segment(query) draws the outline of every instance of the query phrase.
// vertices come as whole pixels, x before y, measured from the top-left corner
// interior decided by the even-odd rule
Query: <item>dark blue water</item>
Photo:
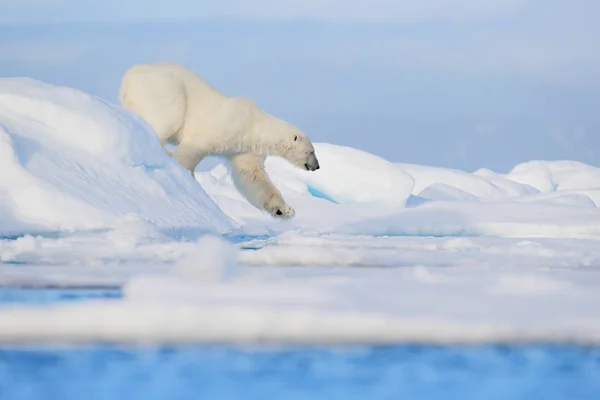
[[[101,288],[79,288],[75,289],[53,288],[38,288],[34,289],[28,288],[0,288],[0,305],[7,303],[34,304],[51,304],[59,302],[82,301],[82,300],[108,298],[121,298],[121,292],[119,289]]]
[[[73,349],[0,349],[0,398],[16,400],[27,399],[59,399],[63,400],[102,399],[434,399],[600,399],[600,351],[596,349],[557,347],[477,347],[465,348],[414,346],[407,345],[391,347],[246,349],[242,348],[205,347],[128,348],[96,347]]]
[[[52,346],[0,347],[0,400],[43,399],[73,400],[116,399],[262,399],[545,399],[600,399],[600,348],[557,346],[477,346],[467,347],[404,345],[385,347],[245,347],[190,346],[168,347],[121,347],[98,344],[86,347]],[[0,303],[34,303],[43,304],[68,301],[84,301],[91,298],[112,298],[121,296],[118,289],[0,289]]]

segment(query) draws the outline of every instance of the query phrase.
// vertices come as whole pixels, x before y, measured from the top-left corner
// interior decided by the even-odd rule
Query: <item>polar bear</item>
[[[296,127],[265,112],[248,98],[227,96],[210,85],[195,72],[182,65],[168,62],[159,62],[150,64],[137,64],[128,69],[123,76],[119,95],[122,106],[138,114],[151,125],[157,134],[162,147],[167,143],[178,145],[173,152],[165,151],[193,174],[196,167],[204,157],[211,155],[225,156],[231,167],[233,182],[242,195],[254,206],[277,218],[292,218],[296,211],[285,202],[280,192],[274,185],[266,173],[264,165],[266,156],[280,156],[299,168],[310,171],[320,169],[313,145],[305,133]]]

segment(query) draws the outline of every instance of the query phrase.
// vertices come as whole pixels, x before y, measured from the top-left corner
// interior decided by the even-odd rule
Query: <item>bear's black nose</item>
[[[304,166],[304,168],[308,171],[314,171],[320,168],[318,161],[315,160],[314,162],[305,163]]]

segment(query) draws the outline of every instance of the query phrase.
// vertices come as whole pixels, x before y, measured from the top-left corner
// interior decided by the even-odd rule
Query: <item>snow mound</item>
[[[207,172],[197,172],[196,177],[209,194],[229,216],[257,235],[294,230],[309,232],[354,234],[358,235],[463,236],[538,237],[600,239],[600,168],[572,161],[534,161],[517,165],[507,175],[482,168],[472,173],[453,169],[389,162],[368,153],[343,146],[317,143],[315,147],[323,168],[315,172],[301,171],[278,157],[268,158],[266,165],[267,171],[290,205],[296,209],[296,216],[293,220],[284,222],[274,220],[250,206],[234,187],[227,164],[222,164]]]
[[[536,188],[543,193],[555,191],[567,191],[593,189],[600,189],[600,168],[574,161],[561,160],[548,162],[544,161],[532,161],[519,164],[512,169],[506,177],[517,182],[524,182]]]
[[[34,232],[87,230],[108,228],[127,215],[135,215],[159,228],[210,231],[223,231],[231,228],[231,221],[185,170],[165,154],[150,127],[128,111],[97,98],[76,90],[57,86],[26,78],[0,78],[0,235],[7,236]]]
[[[431,200],[445,200],[452,198],[459,200],[500,200],[518,197],[539,192],[535,188],[496,176],[493,172],[486,174],[473,174],[463,171],[453,169],[398,163],[397,166],[408,173],[414,178],[415,184],[412,194]],[[448,197],[452,191],[452,196]]]
[[[413,177],[398,168],[392,163],[375,155],[353,148],[338,145],[323,143],[315,143],[314,145],[321,167],[318,171],[312,172],[304,171],[294,167],[286,161],[277,157],[269,157],[266,162],[266,168],[276,185],[294,190],[298,192],[325,199],[341,205],[357,205],[361,206],[403,208],[412,191],[414,184]]]

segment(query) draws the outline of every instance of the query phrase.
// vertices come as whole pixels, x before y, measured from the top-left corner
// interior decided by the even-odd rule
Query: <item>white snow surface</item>
[[[293,220],[275,220],[251,206],[233,187],[226,163],[196,175],[196,181],[164,153],[150,128],[138,118],[115,105],[81,92],[23,78],[0,79],[0,237],[0,323],[0,342],[60,341],[169,342],[393,343],[402,342],[571,342],[596,344],[600,343],[600,168],[566,160],[525,162],[504,173],[481,169],[473,172],[391,162],[360,150],[334,144],[314,143],[322,169],[315,172],[301,171],[280,158],[267,159],[267,171],[297,214]],[[63,287],[122,287],[123,298],[36,305],[1,302],[3,290],[13,287]]]
[[[226,164],[221,164],[208,172],[196,172],[196,179],[227,214],[254,234],[282,233],[293,228],[309,232],[384,236],[470,236],[566,238],[600,239],[600,168],[569,161],[530,162],[518,165],[506,175],[483,169],[472,173],[436,167],[392,163],[361,151],[333,144],[315,143],[315,150],[324,168],[314,172],[301,171],[278,158],[267,159],[267,170],[275,183],[289,203],[296,209],[297,215],[292,221],[284,222],[274,220],[249,205],[234,187]],[[333,164],[337,167],[328,169]]]
[[[25,78],[0,78],[0,236],[19,235],[23,233],[104,229],[116,224],[120,218],[134,215],[166,229],[197,229],[209,232],[220,232],[231,228],[231,222],[195,181],[164,153],[155,135],[145,123],[123,109],[82,92]]]
[[[352,235],[310,235],[290,231],[274,237],[246,240],[236,243],[205,235],[195,242],[169,241],[161,237],[116,235],[110,238],[76,236],[54,239],[27,237],[2,243],[2,256],[16,263],[3,269],[0,282],[4,286],[51,287],[122,286],[124,298],[36,306],[10,305],[0,306],[0,342],[85,342],[184,343],[306,343],[359,344],[413,342],[436,343],[473,343],[560,342],[596,344],[600,341],[600,308],[598,301],[600,246],[590,240],[398,237],[375,238]]]

